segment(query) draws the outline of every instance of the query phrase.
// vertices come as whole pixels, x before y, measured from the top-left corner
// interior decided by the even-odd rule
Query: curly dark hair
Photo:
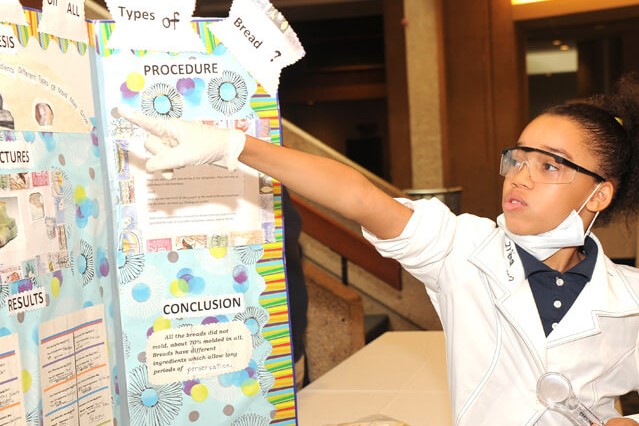
[[[614,92],[610,95],[597,95],[585,100],[567,102],[547,109],[543,113],[570,118],[576,122],[584,131],[587,136],[588,147],[599,159],[596,172],[614,184],[615,190],[611,204],[599,214],[598,223],[607,224],[614,218],[623,218],[628,225],[639,211],[639,136],[637,131],[639,127],[639,72],[623,75],[616,84]]]

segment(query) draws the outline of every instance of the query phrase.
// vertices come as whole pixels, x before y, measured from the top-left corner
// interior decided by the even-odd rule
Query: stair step
[[[369,314],[364,316],[365,337],[365,341],[367,344],[383,334],[390,329],[390,323],[388,315],[384,314]]]

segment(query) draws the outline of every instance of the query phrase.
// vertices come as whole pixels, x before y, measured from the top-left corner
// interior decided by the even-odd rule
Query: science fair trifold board
[[[108,308],[112,306],[115,283],[109,232],[107,195],[109,190],[103,177],[104,169],[100,148],[92,119],[94,115],[87,46],[58,39],[37,31],[40,16],[34,12],[27,12],[27,25],[0,25],[4,42],[0,58],[0,93],[2,100],[0,126],[0,299],[0,423],[13,425],[70,424],[110,422],[114,415],[113,403],[116,335]]]
[[[144,131],[110,115],[112,107],[125,103],[152,117],[173,117],[238,128],[271,143],[280,144],[280,123],[277,98],[267,93],[210,31],[206,20],[191,23],[207,50],[201,53],[173,53],[106,49],[113,22],[88,22],[89,46],[38,32],[39,12],[25,11],[28,25],[0,24],[0,30],[15,46],[0,50],[0,379],[0,424],[21,425],[248,425],[296,424],[285,273],[283,259],[280,184],[243,165],[234,173],[212,165],[175,170],[171,179],[145,173]]]

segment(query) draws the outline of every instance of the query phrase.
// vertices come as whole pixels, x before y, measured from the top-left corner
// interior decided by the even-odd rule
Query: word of
[[[179,23],[179,12],[174,12],[173,17],[173,19],[166,17],[162,19],[162,23],[165,28],[170,28],[171,24],[173,24],[173,28],[175,31],[177,24],[178,21]]]

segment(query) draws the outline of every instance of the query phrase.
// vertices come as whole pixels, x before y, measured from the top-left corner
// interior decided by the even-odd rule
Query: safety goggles
[[[603,177],[576,164],[558,155],[536,148],[520,146],[516,147],[507,148],[502,151],[500,167],[500,174],[505,177],[515,176],[526,164],[530,179],[536,183],[565,184],[573,182],[575,176],[577,172],[585,174],[594,178],[600,182],[606,181]]]

